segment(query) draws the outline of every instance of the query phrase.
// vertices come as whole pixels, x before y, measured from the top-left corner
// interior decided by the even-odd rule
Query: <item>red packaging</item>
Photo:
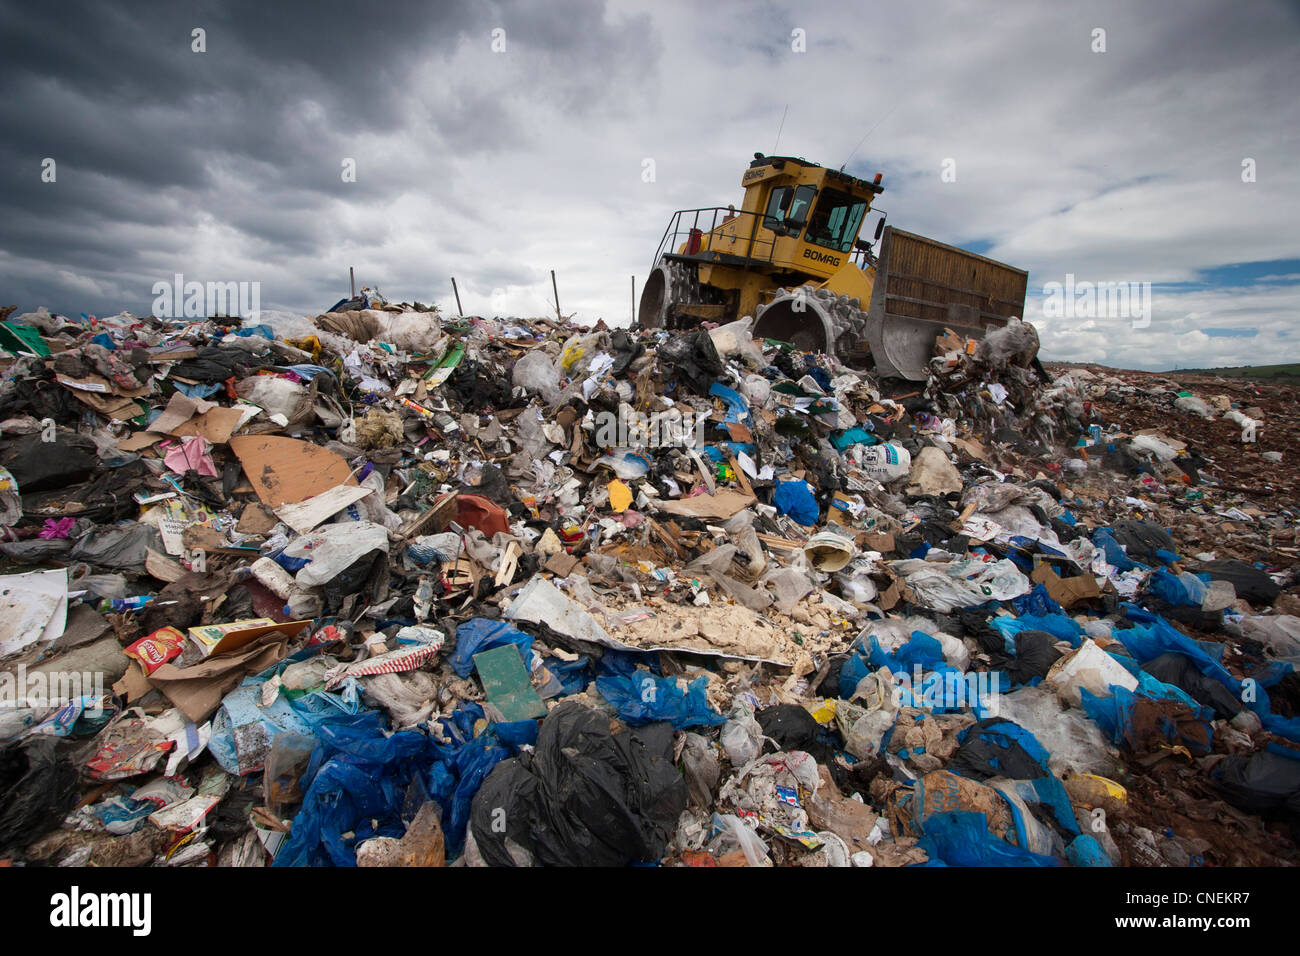
[[[178,656],[182,651],[185,638],[184,633],[173,627],[164,627],[136,641],[124,649],[125,654],[140,661],[147,676],[165,663]]]

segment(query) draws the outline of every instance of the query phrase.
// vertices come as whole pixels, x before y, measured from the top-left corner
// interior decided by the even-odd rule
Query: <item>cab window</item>
[[[828,189],[823,191],[816,210],[809,220],[805,238],[806,242],[845,253],[849,252],[856,237],[867,208],[867,202],[837,190]]]
[[[777,187],[772,190],[764,215],[763,226],[780,235],[795,235],[807,220],[808,211],[816,194],[815,187],[806,185],[797,187],[785,186]]]

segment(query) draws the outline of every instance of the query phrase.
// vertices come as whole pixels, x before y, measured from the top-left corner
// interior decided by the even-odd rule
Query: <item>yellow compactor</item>
[[[706,207],[676,211],[665,232],[640,300],[636,324],[645,328],[682,329],[708,320],[723,323],[745,316],[754,317],[753,335],[790,343],[799,349],[832,352],[852,367],[874,367],[880,375],[923,380],[936,338],[946,328],[974,339],[1022,314],[1028,273],[1000,262],[886,225],[882,215],[873,234],[880,251],[858,237],[876,196],[883,191],[881,173],[867,181],[793,157],[769,157],[757,152],[740,182],[745,191],[742,207]]]

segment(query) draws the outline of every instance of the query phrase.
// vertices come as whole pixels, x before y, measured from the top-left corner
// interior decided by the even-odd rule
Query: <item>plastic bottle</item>
[[[100,613],[113,612],[123,612],[140,610],[156,598],[152,595],[143,595],[131,597],[110,599],[101,602],[99,609]]]

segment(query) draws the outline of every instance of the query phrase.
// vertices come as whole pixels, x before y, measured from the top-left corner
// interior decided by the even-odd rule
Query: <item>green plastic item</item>
[[[20,354],[24,353],[47,357],[52,354],[49,347],[42,338],[38,329],[31,326],[5,322],[0,324],[0,346],[11,353]]]
[[[448,351],[439,363],[425,374],[424,379],[430,386],[435,387],[440,385],[448,379],[464,357],[466,349],[464,343],[455,343]]]
[[[473,659],[488,700],[501,711],[505,720],[510,722],[546,716],[547,708],[533,687],[517,646],[513,644],[508,644],[473,655]]]

